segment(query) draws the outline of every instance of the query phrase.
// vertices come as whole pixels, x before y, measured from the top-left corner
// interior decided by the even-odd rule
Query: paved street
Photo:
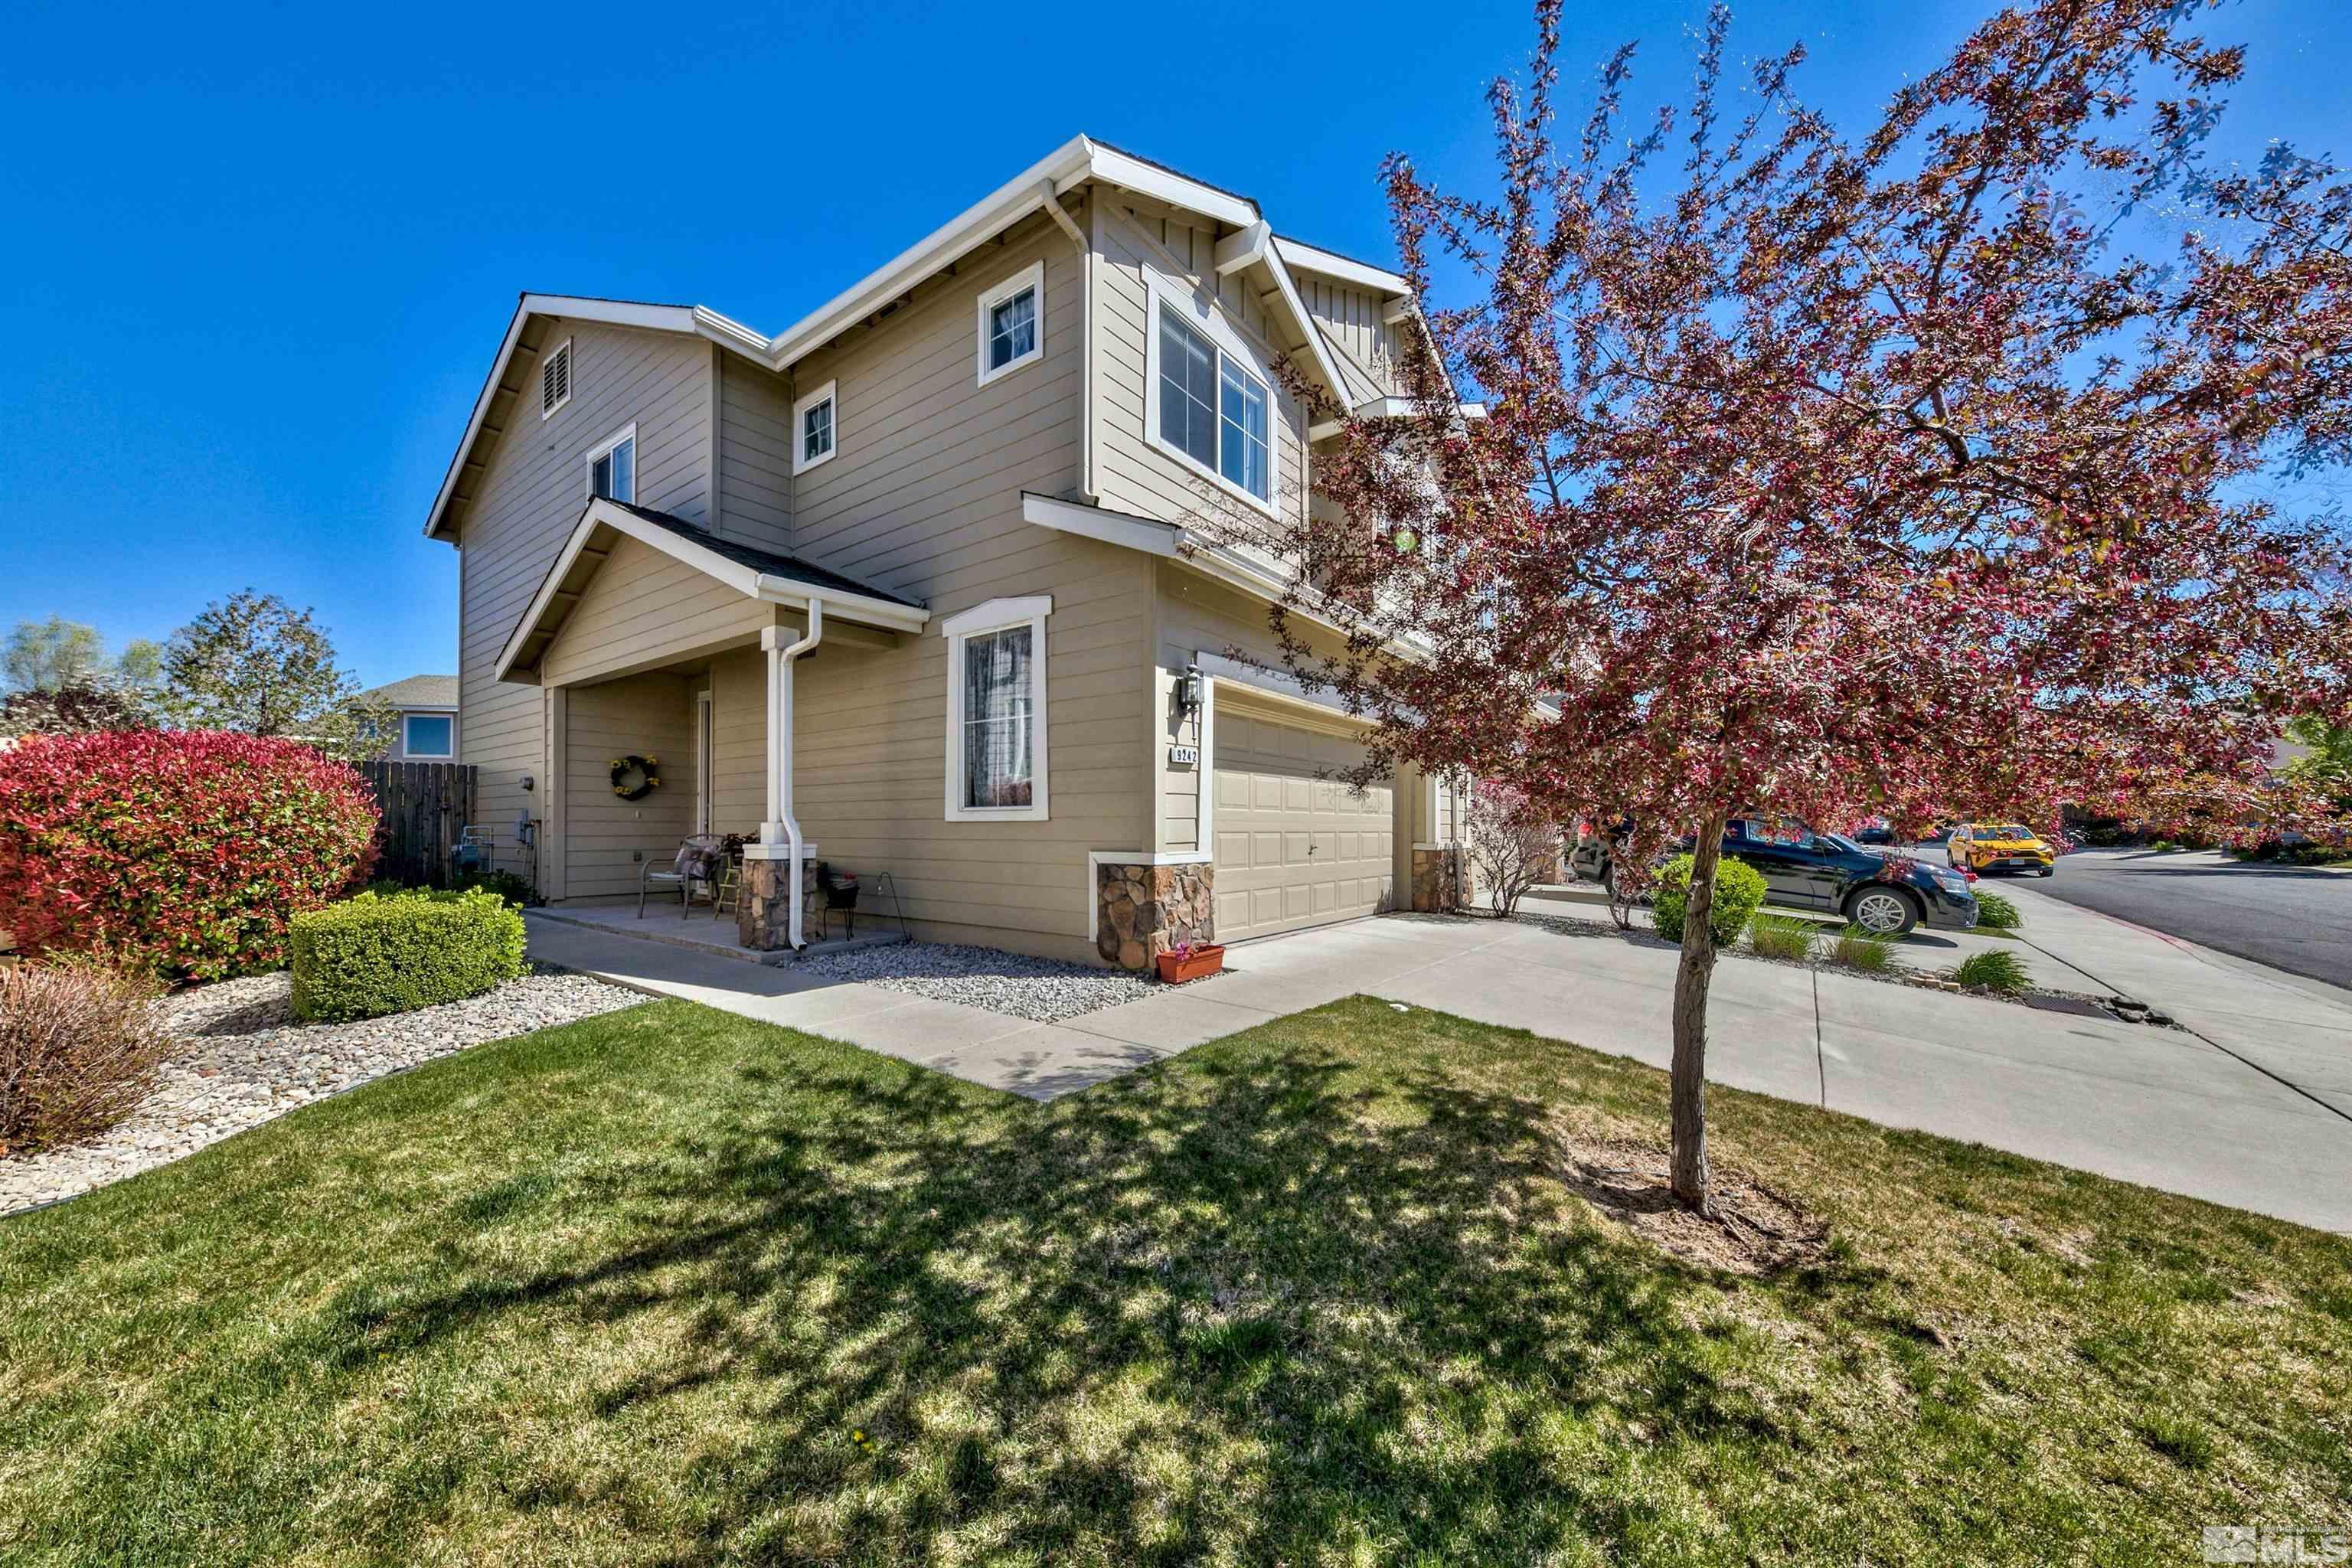
[[[1985,884],[2006,893],[2016,884],[2063,901],[2116,916],[2235,955],[2338,985],[2352,984],[2352,870],[2243,863],[2220,853],[2183,851],[2161,854],[2145,849],[2084,849],[2063,857],[2052,879],[1987,879]],[[1944,849],[1938,843],[1920,848],[1941,864]]]

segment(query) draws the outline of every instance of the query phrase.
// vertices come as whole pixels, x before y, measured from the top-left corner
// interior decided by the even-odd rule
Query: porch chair
[[[724,858],[718,835],[693,835],[681,841],[672,863],[667,869],[648,858],[641,869],[638,919],[644,919],[646,898],[653,885],[675,886],[677,890],[681,921],[688,917],[695,884],[699,883],[717,899],[720,863]]]

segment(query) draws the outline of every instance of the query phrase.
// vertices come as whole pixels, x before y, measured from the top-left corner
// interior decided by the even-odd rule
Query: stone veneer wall
[[[742,863],[738,902],[739,942],[745,947],[760,951],[774,951],[790,945],[789,860],[746,858]],[[803,940],[814,942],[821,927],[821,891],[817,884],[814,854],[803,859]]]
[[[1433,848],[1415,847],[1412,852],[1412,910],[1427,912],[1454,912],[1459,908],[1457,894],[1460,885],[1458,864],[1461,852],[1458,847]]]
[[[1182,942],[1202,945],[1214,942],[1213,865],[1207,862],[1157,866],[1140,863],[1105,862],[1098,866],[1097,886],[1097,949],[1105,960],[1129,971],[1150,968],[1157,954]]]

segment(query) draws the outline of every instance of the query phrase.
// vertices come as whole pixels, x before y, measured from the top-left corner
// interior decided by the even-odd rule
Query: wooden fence
[[[378,761],[355,764],[374,790],[382,818],[379,838],[380,859],[373,876],[415,885],[445,886],[450,876],[452,856],[465,826],[475,820],[477,769],[473,765],[438,763]]]

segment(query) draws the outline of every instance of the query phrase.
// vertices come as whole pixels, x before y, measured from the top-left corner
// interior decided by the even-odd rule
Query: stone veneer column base
[[[789,858],[760,858],[747,853],[742,863],[738,901],[739,942],[754,951],[774,951],[790,946]],[[802,866],[804,940],[814,940],[809,934],[818,924],[819,893],[813,845]]]
[[[1416,845],[1412,852],[1412,910],[1425,912],[1455,912],[1459,907],[1457,893],[1460,884],[1458,870],[1460,849],[1453,847]]]
[[[1157,955],[1181,942],[1203,945],[1214,942],[1213,865],[1206,861],[1170,865],[1106,861],[1097,870],[1097,942],[1098,953],[1107,961],[1130,972],[1151,968]]]

